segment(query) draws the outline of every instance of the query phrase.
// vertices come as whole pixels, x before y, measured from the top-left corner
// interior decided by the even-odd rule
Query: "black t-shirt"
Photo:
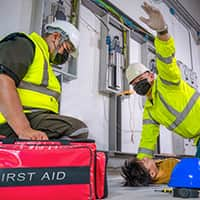
[[[35,46],[34,44],[25,34],[21,33],[12,33],[4,38],[4,39],[0,41],[0,73],[2,73],[6,74],[12,78],[15,82],[16,86],[18,86],[18,85],[23,78],[27,72],[28,68],[33,61],[35,50]]]

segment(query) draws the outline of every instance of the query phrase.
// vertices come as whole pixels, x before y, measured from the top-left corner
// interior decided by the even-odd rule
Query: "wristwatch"
[[[164,28],[159,30],[155,30],[157,31],[157,34],[162,35],[166,34],[167,32],[168,34],[168,27],[166,23],[164,27]]]

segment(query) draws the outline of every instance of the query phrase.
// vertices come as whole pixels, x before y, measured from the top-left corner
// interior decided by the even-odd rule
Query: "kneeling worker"
[[[81,121],[71,117],[58,115],[59,101],[61,90],[61,86],[54,73],[52,68],[52,64],[64,64],[68,59],[69,55],[75,56],[77,54],[79,43],[79,32],[73,25],[66,21],[58,20],[50,24],[46,25],[43,37],[34,32],[30,34],[19,33],[19,32],[10,34],[0,41],[0,83],[1,87],[0,98],[0,134],[1,134],[7,137],[17,137],[22,139],[39,140],[45,140],[53,138],[69,137],[76,138],[86,138],[88,134],[88,127]]]

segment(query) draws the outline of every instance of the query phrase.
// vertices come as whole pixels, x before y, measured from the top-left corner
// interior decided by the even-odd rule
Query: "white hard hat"
[[[129,85],[135,78],[136,78],[145,72],[149,71],[151,71],[142,64],[140,63],[133,63],[129,65],[126,71],[126,76],[128,80]]]
[[[75,51],[70,54],[74,57],[77,57],[78,53],[79,41],[80,34],[78,29],[72,24],[67,21],[61,20],[57,20],[50,24],[46,24],[45,27],[45,32],[50,33],[57,32],[61,33],[62,36],[68,38],[73,45],[75,49]]]

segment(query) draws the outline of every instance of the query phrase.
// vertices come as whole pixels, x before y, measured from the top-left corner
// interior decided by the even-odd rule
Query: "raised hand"
[[[150,27],[152,29],[158,32],[160,32],[166,29],[166,24],[162,15],[160,11],[156,8],[145,2],[144,3],[141,7],[142,7],[149,17],[149,18],[140,17],[140,20]]]

